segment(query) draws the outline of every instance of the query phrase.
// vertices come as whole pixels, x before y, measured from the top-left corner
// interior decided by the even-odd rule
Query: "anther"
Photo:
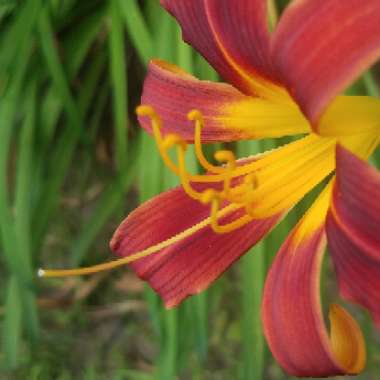
[[[154,108],[148,105],[141,105],[136,108],[136,114],[139,116],[147,116],[151,118],[153,120],[159,123],[158,124],[162,123],[161,122],[159,115],[155,112]]]
[[[200,201],[202,196],[202,193],[198,192],[199,191],[194,190],[190,183],[191,174],[188,173],[186,168],[185,157],[185,151],[181,145],[177,145],[177,152],[179,168],[179,174],[182,186],[187,195],[196,200]]]
[[[157,147],[162,159],[171,171],[177,175],[179,174],[179,170],[177,166],[173,162],[168,155],[164,146],[163,145],[163,139],[161,133],[161,128],[162,122],[159,116],[151,106],[145,105],[141,105],[136,108],[137,115],[142,116],[148,116],[151,120],[151,125],[153,133],[157,146]]]
[[[245,193],[245,198],[244,202],[247,204],[252,204],[252,203],[255,199],[256,195],[256,191],[259,185],[257,175],[254,173],[249,173],[244,179],[244,184],[246,188]]]
[[[231,181],[233,174],[233,172],[236,167],[236,162],[234,154],[231,151],[227,150],[221,150],[216,152],[214,156],[217,161],[222,162],[226,162],[227,166],[225,167],[224,178],[223,193],[224,197],[230,200],[230,201],[234,201],[234,200],[231,196]]]
[[[235,157],[232,151],[226,150],[219,150],[221,151],[217,151],[214,155],[215,159],[219,162],[226,162],[231,166],[234,168],[236,167],[236,162]]]
[[[217,196],[211,200],[211,206],[210,225],[214,232],[219,233],[226,233],[231,232],[249,223],[252,219],[249,214],[245,214],[239,218],[229,223],[224,225],[220,225],[218,221],[219,216],[220,200]]]
[[[201,134],[202,129],[204,124],[203,114],[198,110],[193,110],[186,115],[190,121],[195,121],[194,141],[195,152],[200,164],[207,170],[214,173],[223,173],[224,169],[216,166],[210,163],[205,156],[202,149]]]
[[[219,197],[218,192],[213,189],[207,189],[202,193],[200,201],[204,204],[207,204],[211,202],[215,199],[219,199],[217,198]]]
[[[178,135],[174,134],[168,134],[163,141],[163,148],[167,150],[168,149],[169,149],[174,145],[180,146],[183,150],[184,151],[186,151],[187,147],[187,145],[185,141]]]
[[[195,109],[195,110],[190,111],[187,116],[188,120],[193,121],[199,121],[203,126],[203,117],[202,113],[198,110]]]

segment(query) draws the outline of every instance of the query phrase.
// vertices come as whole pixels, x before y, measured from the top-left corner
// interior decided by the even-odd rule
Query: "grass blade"
[[[100,6],[91,14],[84,19],[78,26],[71,29],[69,33],[65,35],[62,44],[63,50],[65,53],[64,60],[65,68],[68,78],[73,78],[84,61],[90,47],[93,44],[97,37],[104,20],[105,8],[104,6]]]
[[[42,49],[48,69],[52,78],[56,90],[60,97],[68,118],[69,126],[65,130],[62,135],[51,159],[50,173],[54,173],[47,180],[43,187],[43,191],[41,195],[39,203],[36,208],[35,233],[35,245],[38,245],[45,231],[50,215],[56,206],[60,188],[65,177],[76,145],[82,132],[83,120],[70,90],[66,75],[59,58],[55,47],[52,29],[47,9],[44,7],[40,14],[38,25]]]
[[[41,6],[41,0],[27,0],[18,12],[16,17],[11,26],[9,31],[3,35],[0,47],[1,52],[0,59],[0,69],[3,71],[7,71],[10,69],[14,62],[20,54],[20,47],[25,44],[29,40],[38,15],[39,10]]]
[[[151,59],[153,51],[153,45],[152,38],[149,31],[141,11],[138,5],[137,1],[133,0],[123,1],[119,1],[120,6],[124,19],[128,34],[138,54],[141,61],[145,66],[150,59]]]
[[[6,368],[11,369],[16,368],[19,362],[19,348],[21,340],[22,328],[22,313],[21,292],[19,282],[15,276],[11,276],[8,282],[5,307],[6,312],[5,314],[3,330],[3,341],[4,359]]]
[[[121,183],[120,178],[118,178],[108,186],[91,215],[88,222],[84,227],[79,235],[78,239],[74,244],[71,257],[74,264],[76,266],[80,264],[94,239],[99,231],[109,219],[120,207],[121,202],[124,200],[125,195],[125,191],[132,183],[135,176],[136,165],[133,161],[125,170],[125,173]]]
[[[261,321],[261,301],[266,269],[265,264],[265,246],[263,242],[260,242],[245,255],[241,260],[240,266],[242,285],[242,309],[241,324],[243,351],[243,358],[242,379],[247,380],[256,380],[263,379],[264,363],[264,349],[265,345]],[[245,157],[259,153],[262,149],[262,143],[259,141],[246,141],[244,142],[239,142],[237,148],[239,157]]]
[[[124,45],[123,30],[119,4],[119,0],[110,0],[110,14],[112,22],[109,38],[110,38],[110,51],[111,65],[110,63],[113,94],[113,108],[114,122],[115,138],[116,164],[119,170],[123,171],[125,169],[127,161],[127,122],[127,89],[126,64],[124,50]]]

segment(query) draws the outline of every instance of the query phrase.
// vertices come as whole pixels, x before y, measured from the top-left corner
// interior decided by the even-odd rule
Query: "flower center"
[[[332,137],[336,138],[338,142],[363,159],[367,159],[372,153],[379,143],[380,133],[380,102],[377,98],[366,96],[338,96],[330,105],[322,116],[318,124],[318,135],[325,137]]]
[[[222,166],[215,166],[206,159],[202,149],[201,134],[203,126],[203,118],[201,113],[195,109],[188,114],[188,119],[194,122],[194,144],[196,156],[200,164],[207,172],[202,175],[194,175],[188,172],[185,162],[185,155],[188,144],[176,134],[169,134],[163,137],[161,133],[162,124],[160,118],[150,106],[139,106],[136,112],[141,116],[148,116],[151,120],[152,130],[160,153],[164,162],[180,179],[182,187],[189,197],[202,203],[210,205],[210,224],[215,233],[225,233],[230,232],[248,223],[254,219],[267,218],[280,213],[284,213],[296,203],[313,187],[329,174],[334,168],[334,149],[336,141],[334,138],[325,138],[312,134],[280,148],[260,155],[237,161],[232,151],[221,150],[215,153],[215,158]],[[227,224],[221,225],[219,221],[219,213],[228,205],[233,205],[244,212],[239,218]],[[169,151],[172,147],[176,152],[177,164],[170,158]]]

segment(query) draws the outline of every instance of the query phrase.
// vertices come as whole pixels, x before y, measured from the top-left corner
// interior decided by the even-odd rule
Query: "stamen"
[[[179,174],[181,182],[181,184],[185,192],[192,198],[196,200],[201,201],[202,197],[202,193],[195,190],[193,188],[190,183],[190,179],[191,175],[187,172],[185,160],[185,152],[182,145],[177,145],[177,153],[179,169]]]
[[[187,144],[179,135],[173,134],[171,134],[166,136],[163,142],[163,147],[165,150],[165,151],[169,149],[173,146],[175,145],[180,146],[183,152],[186,152],[187,148]]]
[[[190,184],[193,177],[186,169],[185,156],[186,144],[179,136],[172,134],[174,135],[168,135],[164,142],[164,147],[169,148],[174,145],[177,145],[177,151],[179,171],[179,175],[181,180],[181,184],[185,192],[192,198],[201,202],[205,192],[197,192]],[[236,190],[245,189],[240,186],[232,189],[230,185],[236,165],[235,157],[231,151],[218,151],[215,155],[216,160],[222,162],[227,162],[227,165],[223,168],[224,172],[221,178],[223,179],[223,191],[218,193],[219,197],[233,203],[239,203],[238,198],[234,196],[233,191],[239,195],[240,194]]]
[[[213,189],[206,189],[202,194],[201,199],[200,199],[203,204],[208,204],[214,199],[219,197],[219,193]]]
[[[215,175],[209,174],[201,176],[189,173],[186,168],[185,157],[187,146],[186,142],[179,136],[175,134],[170,134],[163,138],[160,132],[161,122],[158,116],[151,106],[140,106],[137,111],[141,114],[151,117],[153,130],[159,150],[163,159],[173,171],[174,168],[176,173],[180,178],[182,187],[189,197],[202,202],[211,203],[211,209],[218,211],[220,202],[224,200],[233,203],[246,207],[248,215],[252,215],[251,202],[247,202],[246,196],[247,190],[247,185],[246,183],[232,187],[231,182],[234,177],[237,166],[234,154],[228,150],[217,151],[214,156],[216,161],[226,164],[221,167],[215,166],[208,162],[203,153],[201,139],[201,130],[203,126],[203,117],[200,111],[196,110],[191,111],[188,115],[188,119],[195,121],[195,131],[194,142],[196,155],[201,165],[207,170],[215,173],[219,180],[218,182],[223,182],[223,190],[219,192],[213,189],[209,189],[203,192],[196,191],[191,184],[191,182],[206,182]],[[212,224],[214,230],[220,232],[226,232],[239,227],[242,223],[246,223],[247,218],[240,219],[226,226],[219,226],[215,217]],[[172,146],[176,146],[177,152],[178,166],[169,158],[168,151]],[[203,181],[199,181],[199,179],[206,179]],[[211,198],[206,201],[207,198]]]
[[[214,232],[219,233],[228,233],[240,228],[253,220],[248,214],[245,214],[239,218],[234,221],[224,225],[220,225],[218,222],[219,215],[220,201],[219,197],[215,196],[211,201],[211,222],[210,224]]]
[[[216,173],[223,173],[224,169],[216,166],[210,163],[205,156],[202,149],[201,137],[201,133],[204,123],[203,116],[199,110],[193,110],[187,114],[188,120],[195,121],[195,125],[194,144],[196,156],[198,158],[199,162],[203,167],[205,169],[211,172]]]
[[[219,209],[220,205],[220,201],[221,201],[219,193],[212,189],[207,189],[203,194],[201,200],[203,204],[211,203],[211,222],[210,224],[214,232],[219,233],[227,233],[232,231],[243,226],[251,221],[253,219],[248,215],[246,214],[232,222],[228,224],[224,225],[220,225],[217,219],[221,217]]]
[[[167,153],[167,151],[164,146],[161,131],[162,122],[159,116],[152,107],[145,105],[141,105],[136,108],[137,115],[142,116],[148,116],[151,120],[151,124],[154,137],[160,154],[163,160],[170,170],[177,175],[179,174],[179,169],[172,161]]]
[[[215,158],[218,162],[225,162],[228,164],[227,165],[224,169],[225,173],[224,184],[223,194],[225,198],[230,199],[231,197],[231,192],[230,194],[231,186],[231,181],[233,174],[234,171],[236,167],[236,162],[234,154],[230,151],[226,150],[221,150],[223,151],[218,151],[214,154]]]
[[[246,187],[245,196],[245,209],[247,213],[250,217],[254,217],[253,201],[254,197],[254,192],[257,188],[258,187],[258,183],[257,176],[253,173],[249,173],[244,179],[244,183]]]

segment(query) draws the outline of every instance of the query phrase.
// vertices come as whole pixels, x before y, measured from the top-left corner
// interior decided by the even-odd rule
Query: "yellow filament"
[[[188,196],[196,200],[201,201],[202,199],[202,193],[195,190],[193,188],[190,183],[190,181],[188,173],[186,169],[184,150],[182,146],[181,145],[177,145],[177,153],[180,173],[179,174],[181,182],[181,184],[184,190],[187,194]]]
[[[223,193],[224,197],[232,201],[231,196],[231,178],[232,180],[233,173],[236,168],[236,162],[234,154],[230,151],[226,150],[220,150],[222,151],[218,151],[214,154],[215,158],[218,162],[225,162],[228,164],[227,165],[224,169],[225,173],[224,184]]]
[[[164,139],[163,143],[163,147],[166,151],[166,149],[170,149],[173,145],[179,146],[182,150],[184,153],[187,149],[187,145],[185,141],[180,138],[181,137],[175,134],[170,134]]]
[[[177,135],[173,134],[169,134],[162,142],[162,147],[165,152],[175,144],[177,148],[177,151],[179,174],[181,180],[181,184],[186,193],[192,198],[201,202],[203,195],[203,193],[194,190],[190,183],[192,175],[187,172],[185,160],[185,153],[187,146],[186,142]],[[233,198],[230,197],[230,186],[232,174],[236,166],[236,161],[232,151],[218,151],[215,155],[216,160],[220,162],[227,162],[227,166],[224,168],[219,168],[224,171],[223,175],[224,179],[224,185],[223,192],[219,195],[223,194],[223,198],[233,201]]]
[[[219,214],[220,200],[218,197],[214,197],[211,201],[211,220],[210,224],[214,232],[219,233],[228,233],[233,231],[249,223],[253,219],[247,214],[245,214],[239,218],[234,221],[224,225],[220,225],[218,222]]]
[[[126,257],[102,264],[77,269],[57,270],[38,269],[38,277],[62,277],[82,275],[87,275],[116,268],[127,264],[156,253],[192,235],[206,226],[210,225],[211,218],[210,216],[197,224],[166,240]],[[240,208],[241,206],[234,204],[230,204],[219,211],[215,218],[217,219],[226,215]]]
[[[249,215],[245,215],[228,224],[222,225],[218,224],[220,202],[221,200],[219,193],[212,189],[207,189],[202,195],[201,199],[202,203],[211,203],[211,220],[210,224],[215,233],[227,233],[232,231],[243,226],[252,220]]]
[[[223,173],[224,169],[211,164],[205,157],[202,149],[201,136],[201,132],[204,124],[203,117],[200,111],[196,110],[192,110],[188,115],[188,119],[195,122],[194,144],[196,156],[199,162],[203,168],[211,172],[216,173]]]
[[[178,176],[179,172],[178,167],[174,164],[168,155],[164,145],[164,141],[161,134],[161,125],[162,123],[160,118],[151,106],[141,105],[136,108],[136,113],[140,116],[148,116],[151,120],[151,124],[153,132],[154,137],[160,154],[163,160],[168,167],[168,168]]]
[[[246,188],[244,200],[246,213],[251,217],[255,216],[254,215],[253,201],[254,197],[252,196],[254,192],[257,188],[258,187],[258,183],[257,176],[253,173],[246,175],[244,182]]]
[[[233,203],[241,203],[241,190],[244,190],[244,185],[239,185],[234,188],[231,188],[231,179],[236,166],[235,158],[232,152],[228,151],[218,151],[215,155],[216,160],[224,162],[227,161],[227,165],[224,169],[223,178],[224,176],[223,191],[218,193],[218,197],[219,197]],[[179,136],[173,135],[169,135],[167,138],[169,143],[164,145],[168,148],[176,144],[177,146],[177,154],[178,158],[179,174],[182,186],[187,195],[196,200],[201,201],[205,199],[204,192],[199,192],[193,189],[190,183],[193,176],[187,172],[185,160],[185,144],[183,140],[181,140]]]

